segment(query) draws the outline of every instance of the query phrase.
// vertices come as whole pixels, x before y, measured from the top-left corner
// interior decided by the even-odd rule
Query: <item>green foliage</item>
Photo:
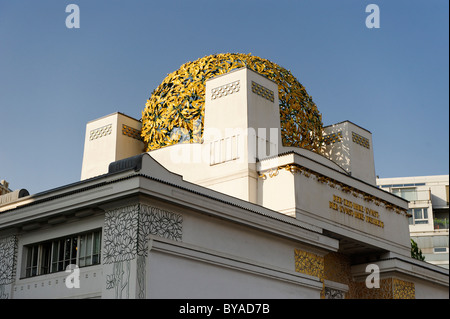
[[[425,255],[424,257],[421,250],[418,246],[416,242],[412,239],[411,240],[411,257],[419,260],[424,261],[425,259]]]

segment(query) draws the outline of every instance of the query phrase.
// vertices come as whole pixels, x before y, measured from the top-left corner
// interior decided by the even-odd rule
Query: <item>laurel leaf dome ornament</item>
[[[206,56],[195,61],[185,63],[177,70],[167,75],[163,81],[152,93],[146,104],[142,114],[142,137],[148,151],[179,143],[200,143],[203,130],[203,125],[205,110],[205,81],[218,75],[224,74],[239,68],[246,67],[264,76],[278,84],[278,91],[280,112],[281,136],[283,145],[303,148],[318,152],[322,139],[322,118],[315,104],[304,88],[288,70],[268,60],[249,54],[227,53]]]

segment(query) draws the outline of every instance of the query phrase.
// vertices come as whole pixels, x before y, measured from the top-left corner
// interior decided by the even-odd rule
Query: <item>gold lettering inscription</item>
[[[382,228],[384,228],[384,223],[381,221],[377,219],[373,218],[369,216],[366,216],[366,222],[373,224]]]
[[[329,207],[337,211],[338,209],[338,204],[330,201],[329,203]]]
[[[354,217],[359,219],[364,220],[364,214],[359,212],[355,212]]]
[[[379,215],[377,211],[367,208],[366,209],[366,214],[370,215],[376,218],[379,218]]]
[[[354,209],[358,211],[363,213],[364,211],[364,207],[362,205],[355,203],[353,203],[353,209]]]
[[[341,204],[342,202],[342,198],[338,196],[334,195],[333,196],[333,202]]]
[[[353,217],[379,227],[384,228],[384,222],[379,220],[380,216],[378,212],[374,210],[359,204],[346,199],[344,199],[337,195],[333,195],[333,201],[329,201],[329,208],[339,212]]]
[[[346,199],[344,199],[344,205],[351,208],[352,206],[352,202]]]

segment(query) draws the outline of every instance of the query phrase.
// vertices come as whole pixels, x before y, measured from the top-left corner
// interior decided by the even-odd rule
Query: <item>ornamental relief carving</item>
[[[345,292],[340,290],[327,287],[325,287],[325,294],[324,292],[325,299],[344,299],[345,295]]]
[[[322,281],[324,274],[324,258],[316,254],[305,251],[299,249],[295,249],[294,251],[295,267],[295,271],[320,278]]]
[[[0,238],[0,299],[5,299],[9,298],[9,293],[6,292],[6,285],[10,284],[14,281],[15,277],[15,272],[17,256],[17,243],[18,245],[17,237],[13,235],[5,238]]]
[[[106,275],[106,286],[107,290],[114,289],[115,298],[129,298],[130,291],[129,285],[131,266],[131,262],[135,260],[137,267],[137,298],[145,298],[145,278],[146,258],[148,254],[148,239],[150,235],[155,235],[160,237],[178,241],[182,241],[182,215],[170,212],[151,206],[140,204],[134,204],[105,212],[105,222],[103,231],[104,235],[104,243],[103,264],[113,264],[112,273]]]

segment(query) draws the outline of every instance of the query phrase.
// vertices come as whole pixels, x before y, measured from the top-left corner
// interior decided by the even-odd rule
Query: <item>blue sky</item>
[[[26,188],[31,193],[36,193],[80,180],[86,122],[117,111],[139,119],[149,96],[166,75],[185,63],[210,54],[231,52],[250,53],[270,60],[290,70],[305,87],[316,103],[326,125],[349,120],[372,132],[376,174],[382,177],[390,177],[449,174],[449,4],[447,0],[408,1],[316,0],[166,1],[122,0],[48,0],[42,1],[0,0],[0,179],[6,179],[12,189]],[[366,28],[366,5],[376,3],[380,10],[380,29]],[[80,7],[80,29],[66,28],[66,6],[73,3]]]

